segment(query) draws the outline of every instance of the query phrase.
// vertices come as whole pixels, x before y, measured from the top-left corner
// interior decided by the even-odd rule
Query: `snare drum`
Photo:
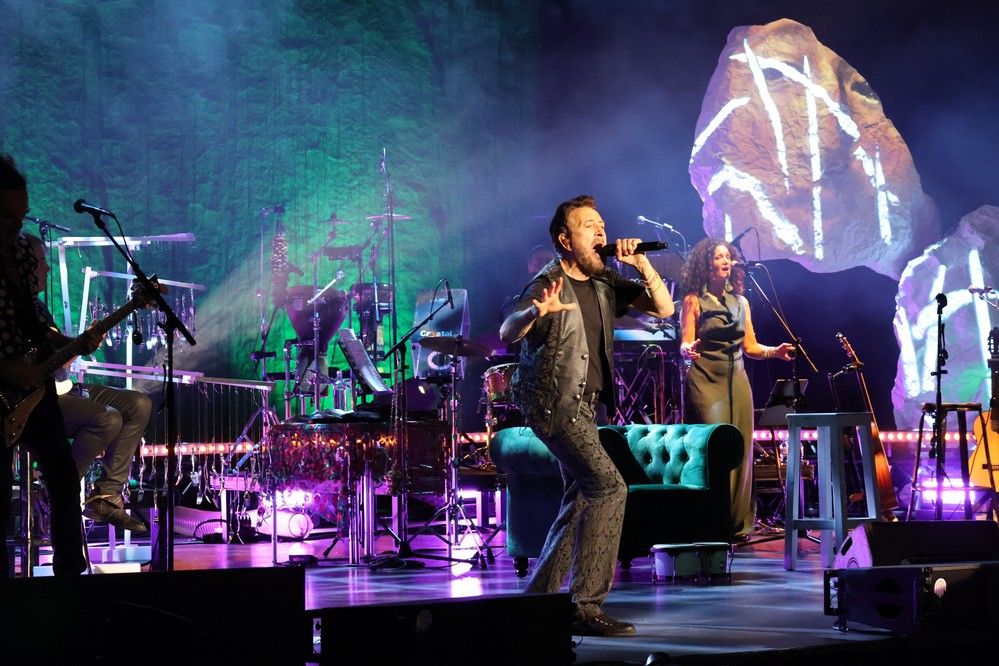
[[[483,381],[483,394],[485,401],[489,404],[511,404],[510,387],[513,375],[518,366],[518,363],[507,363],[488,368],[484,374]]]

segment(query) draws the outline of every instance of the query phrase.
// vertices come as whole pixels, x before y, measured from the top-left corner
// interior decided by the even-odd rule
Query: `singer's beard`
[[[606,269],[603,259],[596,251],[577,257],[577,266],[582,273],[589,277],[594,275]]]

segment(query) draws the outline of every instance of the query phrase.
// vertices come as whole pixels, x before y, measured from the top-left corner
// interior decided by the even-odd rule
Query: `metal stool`
[[[918,477],[922,450],[925,417],[929,414],[934,418],[934,433],[939,435],[940,442],[931,439],[930,457],[936,457],[936,462],[933,486],[928,484],[924,487],[936,490],[935,513],[935,520],[942,520],[942,494],[944,489],[943,480],[946,475],[945,465],[946,451],[946,425],[947,415],[951,412],[956,412],[958,417],[960,466],[964,495],[964,519],[972,519],[973,511],[969,493],[970,479],[968,462],[969,456],[967,437],[967,412],[977,412],[978,418],[982,418],[982,405],[978,403],[940,403],[940,414],[936,413],[937,403],[924,402],[922,406],[918,441],[912,480],[912,494],[907,511],[906,519],[910,520],[917,493],[923,493],[924,486],[918,482]]]
[[[823,568],[832,568],[835,555],[852,527],[871,520],[879,519],[881,512],[878,486],[872,449],[873,435],[873,418],[870,412],[850,412],[846,413],[803,413],[787,414],[789,453],[787,458],[784,568],[793,571],[797,561],[797,530],[802,529],[816,529],[822,531],[820,552]],[[846,488],[843,478],[844,468],[844,450],[842,432],[844,428],[856,428],[861,449],[865,492],[866,516],[847,517],[848,506]],[[814,518],[803,517],[801,497],[802,467],[800,449],[802,428],[814,428],[817,432],[817,449],[816,472],[819,506],[819,516]]]

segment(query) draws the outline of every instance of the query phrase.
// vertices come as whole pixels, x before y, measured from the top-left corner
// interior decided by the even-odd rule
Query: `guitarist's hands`
[[[80,350],[80,355],[86,355],[91,354],[99,348],[103,340],[103,334],[91,326],[76,338],[78,342]]]

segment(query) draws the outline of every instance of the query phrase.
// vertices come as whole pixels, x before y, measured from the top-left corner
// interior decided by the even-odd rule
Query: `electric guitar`
[[[879,494],[880,505],[882,512],[890,512],[899,506],[891,478],[890,470],[878,427],[875,420],[873,407],[863,374],[861,370],[863,365],[844,334],[836,333],[837,338],[849,357],[856,371],[860,386],[867,409],[871,413],[872,425],[872,451]],[[865,451],[865,455],[869,453]]]
[[[11,447],[18,441],[32,412],[44,395],[44,383],[31,389],[24,391],[11,386],[0,386],[0,433],[6,446]],[[131,300],[104,319],[92,325],[92,328],[104,334],[134,311],[150,302],[152,296],[135,287]],[[50,377],[60,368],[82,352],[81,341],[75,337],[71,342],[38,364],[45,377]],[[24,358],[29,361],[37,354],[37,350],[32,348]],[[154,275],[150,279],[155,287],[162,291]]]
[[[988,347],[992,357],[988,364],[991,370],[991,409],[983,413],[974,423],[974,437],[977,444],[969,459],[969,478],[971,485],[980,487],[993,488],[993,479],[999,471],[999,424],[991,418],[991,412],[995,410],[997,401],[999,401],[999,328],[993,328],[988,337]],[[989,439],[985,441],[986,434]]]

